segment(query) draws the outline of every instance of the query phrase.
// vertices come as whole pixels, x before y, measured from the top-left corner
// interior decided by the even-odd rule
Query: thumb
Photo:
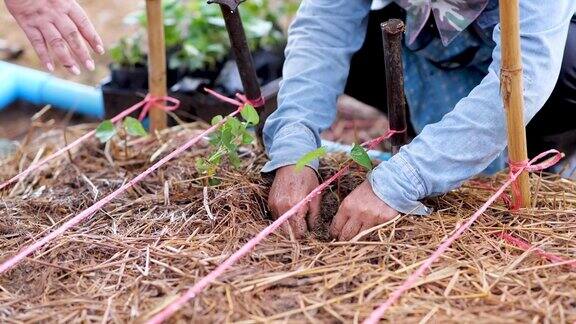
[[[308,224],[309,230],[313,231],[318,229],[320,224],[320,208],[322,197],[321,195],[317,195],[317,196],[313,198],[309,204],[308,220]]]
[[[289,221],[290,226],[296,238],[301,238],[305,236],[308,229],[306,221],[306,216],[309,210],[309,203],[300,208],[297,213],[290,218]]]

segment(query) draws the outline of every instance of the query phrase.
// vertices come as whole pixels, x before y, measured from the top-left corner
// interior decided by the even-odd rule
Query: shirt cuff
[[[266,151],[270,161],[265,164],[261,171],[263,173],[268,173],[282,167],[295,164],[307,153],[317,149],[319,145],[317,138],[309,128],[300,124],[293,124],[281,128],[275,135],[273,139],[272,144]],[[307,165],[317,172],[319,165],[319,161],[315,160]]]
[[[368,179],[375,194],[389,206],[400,213],[418,215],[429,215],[433,209],[425,206],[418,201],[426,196],[425,187],[421,178],[417,170],[408,163],[402,156],[402,151],[389,160],[382,163],[369,174]]]

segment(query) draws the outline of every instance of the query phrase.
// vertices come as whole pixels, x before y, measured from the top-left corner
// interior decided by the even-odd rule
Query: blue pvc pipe
[[[104,109],[103,96],[101,90],[96,88],[61,79],[44,72],[0,61],[0,110],[11,104],[16,100],[23,100],[38,105],[44,105],[49,104],[61,109],[68,110],[72,110],[76,112],[90,117],[103,118],[104,114]]]
[[[0,61],[0,110],[8,106],[16,100],[23,100],[38,105],[44,105],[49,104],[64,110],[72,110],[76,112],[90,117],[103,118],[105,113],[102,93],[100,89],[95,88],[58,78],[44,72]],[[323,140],[322,145],[326,147],[329,152],[342,152],[349,153],[353,147],[334,142]],[[371,158],[383,161],[387,160],[391,157],[390,153],[373,150],[367,152]]]
[[[12,103],[16,98],[15,84],[13,76],[9,73],[5,73],[0,67],[0,110],[5,107]]]

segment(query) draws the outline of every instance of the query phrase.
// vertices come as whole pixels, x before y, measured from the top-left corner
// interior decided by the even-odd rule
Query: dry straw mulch
[[[265,157],[258,150],[247,148],[243,153],[243,167],[237,171],[227,167],[220,173],[221,185],[204,189],[205,179],[199,177],[194,168],[195,157],[206,153],[207,146],[200,145],[155,173],[91,218],[53,242],[9,272],[0,276],[0,322],[138,322],[148,317],[212,269],[269,223],[265,202],[270,180],[258,174]],[[171,320],[183,322],[356,322],[363,319],[398,286],[447,236],[479,207],[506,176],[501,176],[468,183],[461,189],[426,202],[437,210],[431,217],[404,216],[353,242],[328,241],[324,229],[299,242],[279,233],[271,236]],[[576,272],[565,266],[552,265],[533,253],[520,250],[502,241],[498,235],[503,231],[522,238],[549,252],[576,259],[576,183],[551,177],[533,177],[535,208],[512,213],[500,201],[481,217],[386,315],[385,320],[390,322],[571,323],[576,320]],[[198,131],[199,125],[165,131],[159,142],[140,140],[130,142],[128,151],[121,144],[104,147],[92,141],[0,195],[0,261],[12,255],[25,245],[47,233],[112,191],[150,165],[150,160],[161,156]],[[0,163],[0,179],[4,179],[37,158],[64,142],[61,132],[52,131],[25,145],[27,149]],[[325,193],[323,216],[325,225],[329,223],[339,201],[362,180],[362,171],[355,170]],[[323,159],[322,174],[332,174],[344,159],[341,155]],[[81,127],[68,131],[67,141],[86,130]]]

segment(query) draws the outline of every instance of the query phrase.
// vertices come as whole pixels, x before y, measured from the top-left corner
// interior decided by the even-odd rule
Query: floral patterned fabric
[[[404,9],[407,13],[406,24],[407,22],[407,39],[408,45],[411,45],[422,31],[432,14],[444,47],[450,44],[454,39],[480,16],[490,1],[491,0],[375,0],[374,7],[376,9],[382,8],[392,2],[396,3]]]

